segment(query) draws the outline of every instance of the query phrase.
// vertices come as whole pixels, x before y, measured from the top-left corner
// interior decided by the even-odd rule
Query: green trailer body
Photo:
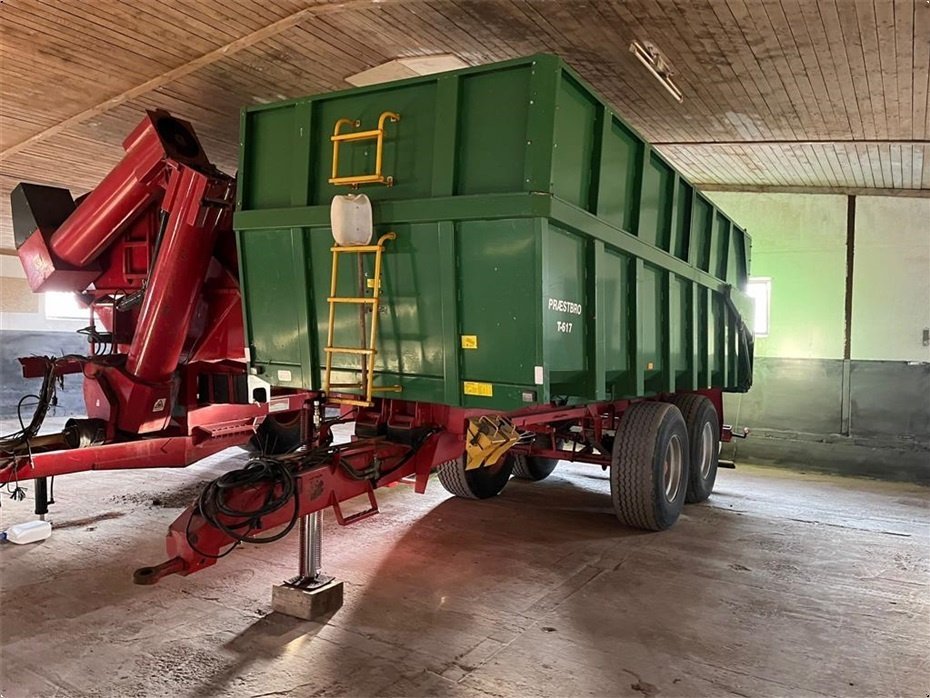
[[[492,65],[248,108],[242,111],[238,198],[235,216],[246,332],[252,370],[275,387],[321,389],[329,310],[331,256],[330,201],[350,188],[332,184],[333,130],[338,119],[358,120],[361,129],[375,127],[382,112],[396,112],[401,118],[385,128],[383,169],[394,185],[370,184],[358,188],[371,199],[376,233],[396,232],[385,253],[375,386],[400,385],[398,399],[506,411],[556,400],[601,401],[704,389],[746,390],[751,381],[752,344],[746,328],[752,308],[744,290],[750,261],[750,237],[687,181],[617,115],[576,73],[553,55],[539,55]],[[338,176],[369,173],[375,169],[375,142],[341,143]],[[359,311],[343,308],[336,314],[335,345],[362,346]],[[358,295],[357,257],[343,254],[340,295]],[[332,380],[348,383],[358,379],[359,357],[338,356]],[[363,273],[373,273],[367,258]]]

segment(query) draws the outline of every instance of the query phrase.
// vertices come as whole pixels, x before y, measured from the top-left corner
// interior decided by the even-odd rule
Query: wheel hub
[[[663,477],[665,497],[668,502],[673,502],[677,497],[681,487],[682,479],[682,474],[683,454],[681,441],[678,435],[674,434],[670,439],[666,448],[663,466]]]

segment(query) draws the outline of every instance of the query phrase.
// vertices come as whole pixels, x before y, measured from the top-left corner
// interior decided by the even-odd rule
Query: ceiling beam
[[[739,185],[712,183],[701,183],[695,182],[694,187],[706,192],[778,193],[805,194],[821,194],[865,196],[885,196],[919,198],[930,198],[930,189],[902,189],[855,187],[815,187],[768,185]]]
[[[314,16],[337,13],[360,8],[371,8],[372,0],[347,0],[343,2],[307,7],[198,57],[187,63],[172,69],[79,112],[8,147],[0,153],[0,160],[8,158],[41,141],[58,134],[73,126],[99,115],[122,104],[166,85],[224,58],[283,32]],[[380,4],[398,4],[407,0],[380,0]]]
[[[930,140],[926,139],[815,139],[811,140],[731,140],[697,141],[692,140],[684,141],[662,141],[650,142],[654,146],[748,146],[777,146],[781,145],[792,146],[815,145],[930,145]]]

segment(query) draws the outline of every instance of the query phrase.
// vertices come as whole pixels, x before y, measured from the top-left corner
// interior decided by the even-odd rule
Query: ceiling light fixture
[[[655,45],[647,41],[641,42],[634,40],[630,46],[630,50],[636,57],[659,81],[663,86],[678,102],[683,102],[682,91],[672,82],[672,77],[675,73],[666,57]]]
[[[439,54],[395,59],[361,72],[346,77],[346,81],[352,85],[358,87],[407,78],[442,72],[468,67],[466,63],[457,57],[449,54]]]

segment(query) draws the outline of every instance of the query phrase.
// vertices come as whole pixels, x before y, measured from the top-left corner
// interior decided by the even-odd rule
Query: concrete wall
[[[87,353],[87,343],[74,331],[86,325],[86,321],[68,320],[46,317],[43,295],[31,293],[17,258],[10,255],[0,254],[0,418],[16,417],[18,403],[21,397],[37,391],[41,384],[41,380],[23,379],[17,359],[22,356],[39,355],[60,355],[68,353]],[[56,416],[81,416],[84,411],[80,377],[65,377],[64,386],[57,391],[59,406],[51,413]],[[27,420],[31,417],[33,401],[23,404],[23,417]]]
[[[726,396],[726,421],[752,429],[753,437],[733,448],[740,457],[857,474],[930,483],[930,346],[923,345],[923,330],[930,327],[930,198],[856,197],[852,277],[852,315],[849,357],[844,357],[847,259],[847,197],[838,195],[711,193],[713,200],[748,229],[753,241],[752,275],[772,278],[770,335],[757,339],[753,389],[747,394]]]

